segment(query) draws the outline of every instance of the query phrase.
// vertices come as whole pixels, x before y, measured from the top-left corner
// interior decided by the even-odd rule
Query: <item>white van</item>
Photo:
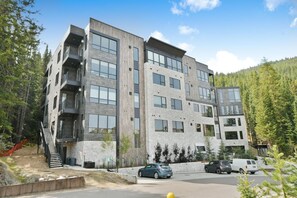
[[[255,160],[251,159],[234,159],[230,162],[232,170],[232,171],[241,173],[241,174],[245,173],[249,173],[253,174],[258,171],[258,169],[257,162]]]

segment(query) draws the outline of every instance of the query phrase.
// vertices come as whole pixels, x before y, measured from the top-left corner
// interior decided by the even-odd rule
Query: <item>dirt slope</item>
[[[18,183],[33,182],[40,180],[55,179],[61,177],[80,176],[84,176],[86,181],[86,186],[112,187],[124,185],[128,185],[128,183],[124,180],[114,173],[110,173],[103,170],[94,171],[82,170],[74,170],[66,167],[50,169],[45,161],[45,156],[41,153],[37,154],[37,146],[25,146],[25,147],[17,151],[10,157],[0,158],[0,162],[4,161],[7,163],[0,163],[0,180],[6,182],[1,182],[0,185],[9,185]]]

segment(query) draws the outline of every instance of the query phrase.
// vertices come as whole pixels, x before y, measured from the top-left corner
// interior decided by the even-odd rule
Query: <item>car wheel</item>
[[[251,174],[255,174],[255,172],[251,172]]]
[[[169,178],[171,178],[171,176],[166,177]]]
[[[221,174],[221,169],[217,169],[216,172],[217,174]]]
[[[142,177],[142,172],[140,170],[138,173],[139,178],[140,177]]]
[[[208,173],[209,172],[208,168],[205,168],[205,172]]]
[[[227,174],[231,174],[231,172],[227,172]]]
[[[243,169],[239,169],[239,173],[242,174],[246,173],[245,172]]]
[[[159,178],[159,176],[157,172],[155,173],[154,174],[154,178],[157,179]]]

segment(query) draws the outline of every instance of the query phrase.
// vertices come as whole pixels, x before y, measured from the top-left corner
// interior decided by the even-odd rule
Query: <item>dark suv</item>
[[[221,174],[223,172],[228,172],[226,173],[231,174],[232,169],[230,163],[228,161],[224,160],[216,160],[214,161],[210,161],[208,165],[207,163],[204,168],[206,172],[215,173]]]

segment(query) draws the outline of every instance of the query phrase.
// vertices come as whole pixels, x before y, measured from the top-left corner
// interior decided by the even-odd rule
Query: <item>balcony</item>
[[[70,73],[67,73],[62,76],[61,86],[61,90],[64,91],[76,91],[80,88],[81,84],[81,82],[75,79],[70,79],[69,74]]]
[[[71,46],[66,46],[64,51],[63,58],[63,65],[66,65],[72,67],[79,67],[80,63],[82,59],[80,55],[79,56],[79,52],[78,48]]]
[[[79,108],[77,107],[74,106],[76,105],[70,105],[69,102],[65,101],[61,103],[60,103],[59,107],[59,111],[58,115],[61,116],[75,115],[79,114]]]
[[[62,132],[60,132],[58,133],[56,138],[58,143],[63,143],[76,142],[76,138],[77,139],[74,135],[75,134],[65,134],[63,130]]]
[[[65,43],[76,46],[79,46],[85,34],[84,29],[77,27],[73,25],[70,25],[66,33],[65,38]]]

